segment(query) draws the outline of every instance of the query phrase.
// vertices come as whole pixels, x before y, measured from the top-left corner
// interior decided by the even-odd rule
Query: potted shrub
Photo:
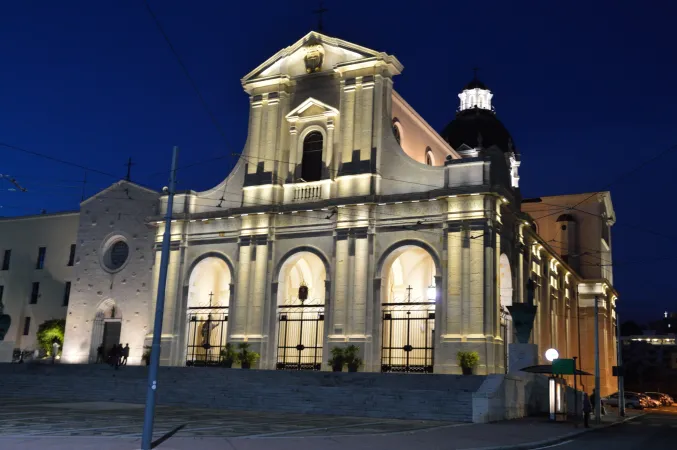
[[[344,364],[348,366],[348,372],[357,372],[358,368],[362,365],[362,360],[358,357],[359,353],[359,348],[355,345],[349,345],[343,352],[344,360]]]
[[[142,359],[145,365],[148,366],[150,365],[151,350],[151,346],[144,346],[144,351],[142,355]]]
[[[249,350],[249,343],[243,342],[238,345],[239,352],[236,354],[238,362],[240,362],[242,369],[250,369],[252,364],[254,364],[261,356],[257,353]]]
[[[227,343],[224,348],[220,350],[220,364],[224,367],[231,368],[233,364],[237,357],[236,353],[231,344]]]
[[[465,352],[460,350],[457,354],[457,360],[462,369],[462,373],[465,375],[473,375],[473,369],[478,365],[479,361],[479,355],[476,351]]]
[[[331,359],[327,362],[331,365],[333,372],[342,372],[345,361],[344,354],[344,349],[340,347],[333,347],[331,350]]]

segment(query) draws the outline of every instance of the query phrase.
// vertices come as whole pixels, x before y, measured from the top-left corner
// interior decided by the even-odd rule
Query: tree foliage
[[[64,336],[65,332],[65,320],[61,319],[54,319],[43,322],[39,327],[37,333],[38,346],[44,351],[46,355],[51,356],[52,350],[52,345],[55,339],[59,344],[59,350],[63,347]]]

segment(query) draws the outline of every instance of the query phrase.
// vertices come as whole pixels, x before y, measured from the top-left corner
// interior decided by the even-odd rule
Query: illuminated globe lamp
[[[555,360],[559,358],[559,354],[557,350],[553,348],[549,348],[545,353],[545,357],[549,362],[553,362]]]

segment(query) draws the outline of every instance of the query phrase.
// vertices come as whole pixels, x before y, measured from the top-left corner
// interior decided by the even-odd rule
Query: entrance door
[[[324,305],[286,306],[279,306],[278,324],[279,328],[278,335],[277,363],[275,367],[279,370],[321,370],[324,327]]]
[[[433,359],[434,351],[434,324],[435,318],[434,303],[393,303],[391,304],[383,304],[382,327],[382,372],[432,373],[434,363]]]
[[[120,343],[121,322],[117,321],[110,322],[105,322],[104,324],[103,337],[102,341],[104,350],[104,355],[108,355],[113,346]]]

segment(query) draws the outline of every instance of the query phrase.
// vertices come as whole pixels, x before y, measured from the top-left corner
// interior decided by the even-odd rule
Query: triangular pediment
[[[363,60],[384,60],[395,66],[398,74],[402,67],[395,57],[345,41],[327,36],[317,32],[311,31],[292,45],[281,50],[256,68],[242,79],[243,84],[260,79],[266,79],[284,76],[293,77],[311,73],[333,71],[342,64],[357,62]]]
[[[337,116],[339,113],[337,109],[314,98],[310,97],[303,102],[287,114],[286,117],[289,120],[321,116]]]
[[[135,190],[139,190],[148,193],[152,193],[159,196],[160,194],[156,191],[126,180],[121,180],[116,182],[104,190],[100,191],[81,202],[81,206],[97,198],[115,198],[108,196],[116,190],[121,190],[125,193],[120,197],[121,199],[128,198],[132,198],[130,192]]]

